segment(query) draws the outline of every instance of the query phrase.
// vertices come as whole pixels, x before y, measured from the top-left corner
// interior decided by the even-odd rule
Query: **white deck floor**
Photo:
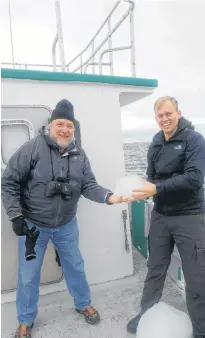
[[[134,249],[134,258],[135,272],[134,276],[116,281],[93,286],[91,286],[93,305],[99,310],[101,317],[101,323],[97,326],[88,325],[84,320],[82,316],[78,314],[74,311],[72,299],[66,291],[40,296],[39,305],[39,313],[32,331],[32,338],[42,338],[46,337],[55,338],[109,338],[123,338],[134,337],[126,332],[126,325],[129,319],[138,311],[142,292],[143,284],[146,273],[146,260]],[[2,305],[2,327],[1,338],[11,338],[15,331],[17,324],[15,302]],[[186,311],[185,301],[181,291],[168,277],[167,279],[163,296],[163,300],[181,310]]]

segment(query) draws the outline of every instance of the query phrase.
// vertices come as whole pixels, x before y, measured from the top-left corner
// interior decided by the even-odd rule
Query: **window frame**
[[[1,133],[4,126],[21,125],[26,126],[28,129],[29,138],[28,141],[35,137],[35,133],[34,128],[32,124],[29,120],[25,119],[17,119],[11,118],[13,119],[2,119],[1,122]],[[2,151],[1,152],[1,166],[3,170],[5,169],[7,165],[3,160]]]

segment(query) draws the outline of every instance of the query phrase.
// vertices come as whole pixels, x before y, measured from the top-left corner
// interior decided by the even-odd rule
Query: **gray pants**
[[[175,243],[176,244],[182,261],[182,265],[186,286],[186,298],[188,311],[192,322],[194,334],[205,335],[205,214],[182,216],[175,216],[169,217],[152,211],[150,232],[149,235],[149,250],[150,254],[147,262],[148,272],[145,282],[141,303],[142,313],[159,301],[161,297],[167,272],[171,259]]]

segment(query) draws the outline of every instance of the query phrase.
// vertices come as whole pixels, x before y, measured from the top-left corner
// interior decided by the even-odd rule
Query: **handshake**
[[[31,260],[36,258],[36,254],[35,250],[34,250],[37,239],[40,233],[36,228],[35,226],[30,229],[29,229],[27,224],[23,216],[21,216],[14,218],[12,221],[12,225],[14,233],[18,236],[26,236],[26,240],[25,244],[26,248],[25,256],[26,260]]]

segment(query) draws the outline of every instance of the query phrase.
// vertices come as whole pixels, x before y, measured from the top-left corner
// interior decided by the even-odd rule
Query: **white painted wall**
[[[60,82],[53,82],[22,80],[2,79],[2,105],[42,105],[47,106],[53,109],[58,101],[63,98],[70,100],[74,104],[76,118],[80,121],[82,144],[90,160],[94,172],[99,183],[107,188],[114,189],[116,180],[124,174],[124,158],[122,142],[121,125],[121,115],[120,106],[129,103],[129,96],[132,100],[138,99],[151,93],[153,89],[147,88],[141,88],[126,86],[99,84]],[[113,206],[101,205],[81,198],[79,205],[78,216],[80,232],[80,246],[85,262],[85,267],[88,279],[90,284],[103,282],[128,276],[133,273],[132,252],[128,253],[125,250],[125,246],[124,229],[121,214],[122,209],[127,209],[127,205],[119,205]],[[129,243],[131,243],[129,228],[129,218],[128,220],[128,229]]]

